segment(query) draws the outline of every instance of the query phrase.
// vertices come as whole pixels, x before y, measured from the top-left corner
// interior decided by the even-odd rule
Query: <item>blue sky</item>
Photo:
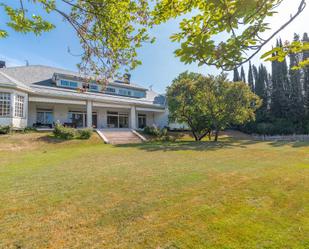
[[[11,32],[8,38],[0,40],[0,60],[6,60],[8,66],[25,65],[27,59],[31,65],[40,64],[54,66],[76,71],[76,65],[79,61],[79,57],[75,57],[67,52],[69,46],[73,54],[78,54],[80,50],[79,42],[73,30],[68,24],[63,22],[61,18],[55,14],[48,15],[44,13],[47,19],[56,24],[56,29],[40,36],[29,34],[25,35]],[[178,30],[178,24],[179,20],[173,20],[150,31],[157,39],[155,44],[145,44],[139,51],[139,57],[143,64],[132,72],[132,81],[137,83],[146,87],[152,86],[153,90],[164,93],[165,89],[178,74],[186,70],[208,74],[217,74],[221,72],[215,68],[203,66],[199,68],[196,64],[186,65],[180,62],[178,58],[174,56],[173,51],[180,45],[169,40],[170,35]],[[294,32],[299,33],[309,32],[309,5],[305,10],[290,26],[280,33],[280,37],[284,40],[291,40]],[[278,10],[278,14],[269,20],[273,29],[279,28],[283,21],[287,20],[291,14],[295,12],[300,0],[285,0],[282,5]],[[260,63],[259,56],[256,56],[252,62],[256,64]],[[2,14],[0,17],[0,23],[4,23],[6,20]],[[29,12],[38,13],[39,10],[29,8]],[[270,48],[274,41],[263,50],[265,51]],[[15,0],[17,5],[19,1]],[[6,1],[11,3],[11,0]]]

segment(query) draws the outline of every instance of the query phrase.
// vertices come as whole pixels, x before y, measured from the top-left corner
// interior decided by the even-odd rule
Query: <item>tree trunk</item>
[[[218,141],[219,131],[217,128],[215,132],[215,137],[214,141],[217,142]]]
[[[199,138],[198,137],[192,129],[192,133],[195,139],[195,141],[199,141]]]
[[[209,131],[208,136],[209,141],[211,141],[212,137],[211,139],[211,131]]]

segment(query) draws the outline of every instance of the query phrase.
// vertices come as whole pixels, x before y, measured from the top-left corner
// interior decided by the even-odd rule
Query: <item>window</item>
[[[17,95],[15,101],[15,116],[18,117],[23,118],[24,116],[24,98],[25,100],[24,96]]]
[[[115,88],[107,87],[106,90],[106,92],[113,93],[117,92],[116,91]]]
[[[119,89],[118,93],[121,95],[130,96],[131,96],[131,91],[126,89]]]
[[[48,110],[40,109],[38,110],[37,111],[37,124],[40,125],[52,125],[53,121],[53,112],[52,110]]]
[[[8,116],[10,115],[11,105],[11,94],[9,93],[0,93],[0,116]]]
[[[62,87],[73,88],[78,88],[78,82],[76,82],[65,80],[60,80],[60,84]]]
[[[145,97],[145,92],[139,91],[134,91],[134,95],[132,96],[136,97],[141,98]]]
[[[138,114],[138,128],[143,129],[145,128],[147,123],[146,120],[146,114]]]
[[[98,92],[99,90],[99,89],[98,85],[92,84],[89,85],[89,90],[91,91]]]

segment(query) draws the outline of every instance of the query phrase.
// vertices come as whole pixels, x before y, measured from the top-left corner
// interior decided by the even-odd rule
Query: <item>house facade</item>
[[[145,127],[154,125],[158,127],[164,127],[168,125],[168,113],[165,96],[135,84],[131,83],[129,78],[123,81],[114,81],[110,82],[105,86],[92,82],[88,81],[77,73],[57,68],[37,65],[31,66],[0,68],[0,126],[8,125],[16,129],[21,129],[27,127],[52,128],[57,121],[67,126],[78,128],[92,127],[100,129],[105,128],[111,128],[120,129],[124,128],[141,129]]]

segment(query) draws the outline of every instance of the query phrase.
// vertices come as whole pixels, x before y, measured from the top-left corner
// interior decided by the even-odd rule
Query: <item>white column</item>
[[[89,101],[88,99],[87,104],[87,128],[92,128],[92,101]]]
[[[131,123],[131,129],[135,129],[137,128],[136,123],[136,110],[135,106],[132,106],[131,109],[130,119]]]

